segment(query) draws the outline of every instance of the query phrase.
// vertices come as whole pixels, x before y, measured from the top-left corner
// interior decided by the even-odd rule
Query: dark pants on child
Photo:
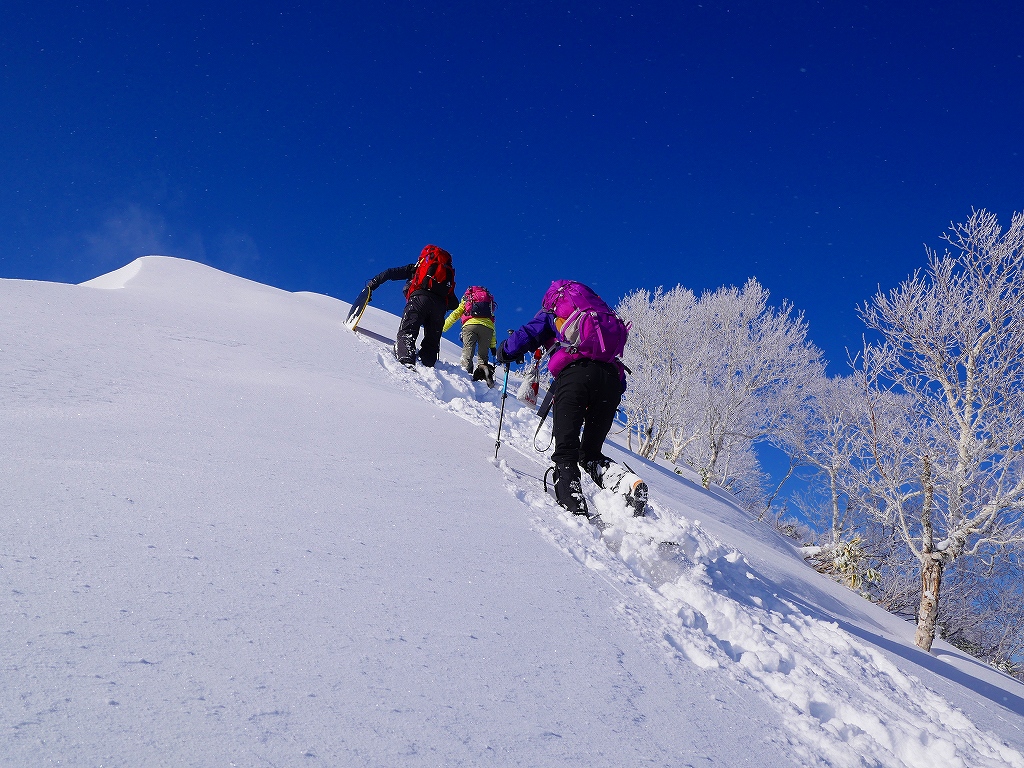
[[[583,359],[570,365],[561,371],[555,381],[553,432],[555,444],[552,460],[557,465],[571,466],[601,459],[604,441],[613,423],[621,399],[622,387],[618,371],[612,364]],[[578,477],[578,468],[574,474]]]
[[[409,298],[403,314],[396,338],[395,351],[397,359],[407,365],[416,362],[417,355],[415,345],[421,327],[424,332],[419,351],[419,362],[424,366],[433,367],[437,361],[446,308],[444,300],[426,291],[417,291]]]

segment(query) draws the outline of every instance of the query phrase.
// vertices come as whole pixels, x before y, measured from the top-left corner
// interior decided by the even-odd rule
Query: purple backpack
[[[559,349],[553,353],[548,368],[555,377],[569,363],[582,357],[609,363],[616,362],[624,350],[629,328],[592,289],[578,282],[567,280],[559,280],[552,283],[542,301],[542,310],[553,313],[558,331],[556,339]]]

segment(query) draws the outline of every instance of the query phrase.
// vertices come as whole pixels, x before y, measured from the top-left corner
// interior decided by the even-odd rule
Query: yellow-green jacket
[[[496,335],[494,323],[491,319],[485,318],[477,318],[470,317],[463,319],[463,325],[482,325],[490,329],[492,334],[490,345],[491,350],[496,348]],[[465,311],[465,296],[459,304],[447,317],[444,324],[442,332],[446,332],[458,321]]]

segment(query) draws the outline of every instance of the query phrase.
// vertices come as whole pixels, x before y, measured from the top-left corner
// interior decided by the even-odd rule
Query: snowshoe
[[[583,465],[596,484],[600,487],[621,495],[625,498],[627,506],[632,508],[634,516],[639,517],[645,514],[649,493],[648,487],[644,481],[626,466],[612,461],[606,458],[588,462]]]
[[[537,405],[539,386],[539,366],[542,355],[540,348],[534,354],[533,358],[523,372],[523,379],[516,396],[522,402],[529,405]]]
[[[348,314],[345,321],[345,325],[351,330],[355,331],[364,311],[371,300],[371,296],[372,292],[369,286],[365,286],[356,299],[352,303]]]
[[[517,391],[516,396],[519,401],[525,404],[533,406],[537,405],[537,401],[539,385],[535,382],[532,382],[528,379],[524,379]]]

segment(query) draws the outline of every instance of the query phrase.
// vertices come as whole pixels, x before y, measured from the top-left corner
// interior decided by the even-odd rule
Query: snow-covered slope
[[[181,260],[148,256],[81,286],[0,280],[0,687],[0,765],[144,766],[311,765],[747,766],[1024,766],[1024,694],[1019,684],[939,643],[931,656],[912,647],[911,628],[806,568],[789,544],[742,515],[725,495],[626,455],[652,486],[652,516],[636,521],[608,493],[586,489],[611,526],[604,535],[559,511],[540,486],[546,460],[532,448],[536,417],[509,397],[499,461],[493,460],[500,394],[460,372],[455,347],[445,342],[442,362],[432,372],[398,367],[386,349],[398,319],[370,307],[359,335],[341,327],[347,305],[321,295],[288,293]]]

